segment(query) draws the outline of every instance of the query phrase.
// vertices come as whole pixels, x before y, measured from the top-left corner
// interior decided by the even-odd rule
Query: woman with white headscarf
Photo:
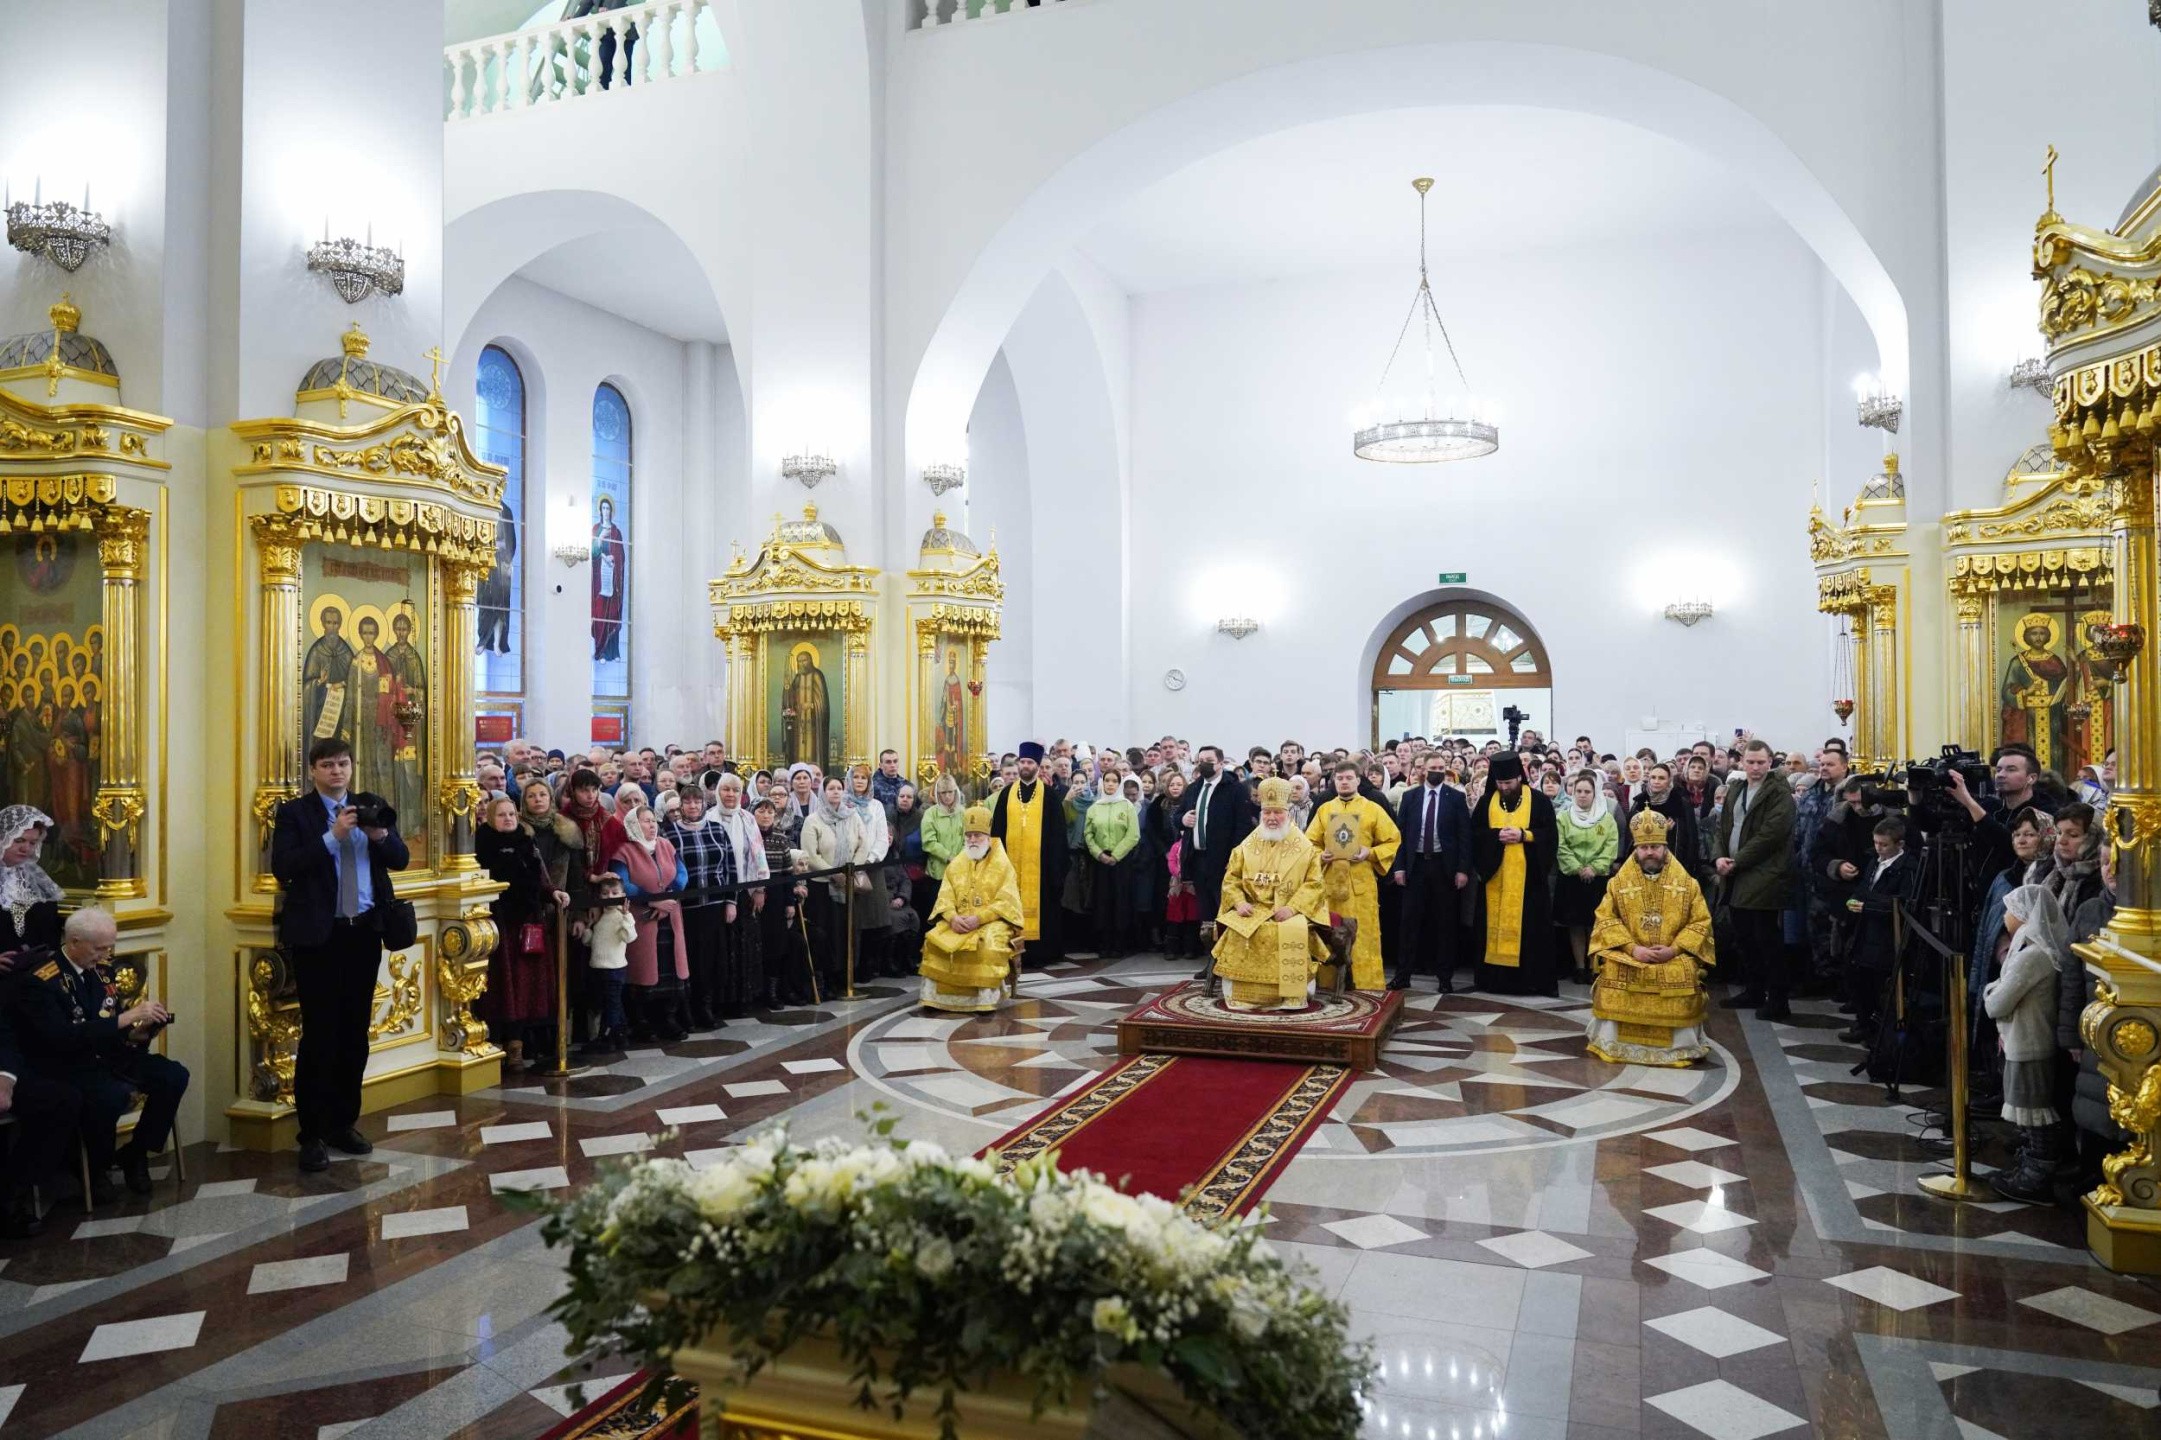
[[[2053,894],[2042,885],[2024,885],[2010,891],[2004,901],[2004,926],[2013,936],[1998,977],[1985,988],[1983,1000],[1988,1015],[1995,1020],[2004,1061],[2002,1116],[2025,1131],[2025,1145],[2014,1166],[1991,1177],[1991,1187],[2007,1199],[2034,1204],[2053,1203],[2059,1121],[2053,1098],[2053,1073],[2056,1039],[2055,1019],[2058,958],[2069,951],[2069,926]]]
[[[65,891],[44,871],[37,861],[54,821],[35,807],[19,804],[0,808],[0,954],[37,946],[57,946],[62,938],[59,906],[65,898]]]

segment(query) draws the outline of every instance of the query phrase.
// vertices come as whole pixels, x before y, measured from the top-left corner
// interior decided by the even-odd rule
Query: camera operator
[[[303,1027],[293,1076],[299,1131],[299,1168],[304,1172],[324,1171],[329,1165],[327,1145],[356,1156],[373,1149],[355,1125],[360,1112],[362,1076],[369,1057],[369,1023],[383,950],[413,943],[395,899],[389,872],[404,869],[410,858],[393,810],[379,795],[347,792],[353,769],[352,747],[341,739],[314,740],[308,752],[312,793],[281,803],[275,814],[271,868],[284,893],[278,928],[298,992]]]
[[[2053,816],[2064,803],[2062,796],[2044,785],[2044,777],[2034,753],[2024,745],[2008,745],[1996,751],[1992,761],[1994,796],[1976,799],[1962,774],[1954,767],[1946,773],[1946,791],[1974,823],[1977,876],[1994,876],[2017,859],[2007,821],[2029,806],[2042,815]]]
[[[88,1160],[92,1201],[103,1204],[114,1197],[108,1171],[118,1164],[132,1193],[149,1194],[148,1156],[163,1148],[190,1078],[184,1065],[148,1050],[149,1043],[172,1018],[160,1003],[148,999],[121,1011],[108,969],[118,932],[112,915],[98,908],[86,908],[68,916],[58,950],[39,947],[21,957],[21,964],[33,967],[13,992],[14,1024],[33,1073],[72,1089],[82,1097],[80,1132]],[[115,1126],[132,1107],[137,1091],[146,1097],[129,1145],[115,1153]]]

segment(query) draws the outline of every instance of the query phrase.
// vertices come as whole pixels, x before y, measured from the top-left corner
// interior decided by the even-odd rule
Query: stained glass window
[[[479,633],[478,691],[485,696],[523,696],[523,669],[525,584],[522,572],[527,540],[525,483],[526,409],[523,376],[514,359],[499,346],[487,346],[480,354],[476,379],[476,437],[481,458],[508,471],[499,514],[495,568],[482,583],[477,594]]]
[[[592,444],[590,605],[595,709],[624,707],[630,696],[629,658],[631,649],[629,592],[633,550],[632,509],[633,430],[631,413],[621,392],[605,382],[595,392],[592,413]]]

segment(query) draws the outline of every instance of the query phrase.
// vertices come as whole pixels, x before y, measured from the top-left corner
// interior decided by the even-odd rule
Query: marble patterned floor
[[[1908,1089],[1899,1105],[1857,1078],[1829,1006],[1798,1006],[1790,1024],[1714,1011],[1712,1062],[1684,1072],[1604,1065],[1583,1053],[1584,993],[1533,1001],[1418,990],[1381,1071],[1360,1079],[1270,1192],[1269,1238],[1347,1304],[1384,1365],[1366,1433],[1415,1440],[1617,1440],[1621,1438],[2161,1436],[2161,1288],[2096,1267],[2072,1212],[2002,1204],[1949,1208],[1919,1195],[1913,1181],[1942,1163],[1930,1140],[1941,1095]],[[801,1137],[858,1132],[863,1111],[882,1105],[903,1134],[973,1151],[1111,1062],[1117,1016],[1190,969],[1144,957],[1056,966],[1025,981],[1020,1003],[991,1018],[932,1018],[891,985],[856,1000],[734,1024],[570,1079],[415,1103],[365,1120],[376,1153],[301,1178],[291,1158],[192,1147],[186,1181],[87,1221],[63,1205],[40,1240],[0,1246],[0,1435],[507,1440],[536,1436],[573,1408],[572,1385],[600,1387],[630,1367],[612,1358],[573,1367],[545,1310],[562,1285],[560,1267],[502,1191],[578,1185],[614,1157],[655,1151],[700,1159],[778,1118]],[[1983,1127],[1980,1161],[2002,1160],[2000,1131]]]

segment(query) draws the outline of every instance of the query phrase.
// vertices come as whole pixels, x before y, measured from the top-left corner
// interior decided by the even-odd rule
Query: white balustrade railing
[[[1047,9],[1076,0],[908,0],[914,28],[929,29],[947,25],[992,19],[1039,9]]]
[[[728,58],[712,0],[651,0],[647,3],[445,47],[445,121],[453,121],[562,102],[724,68]]]

